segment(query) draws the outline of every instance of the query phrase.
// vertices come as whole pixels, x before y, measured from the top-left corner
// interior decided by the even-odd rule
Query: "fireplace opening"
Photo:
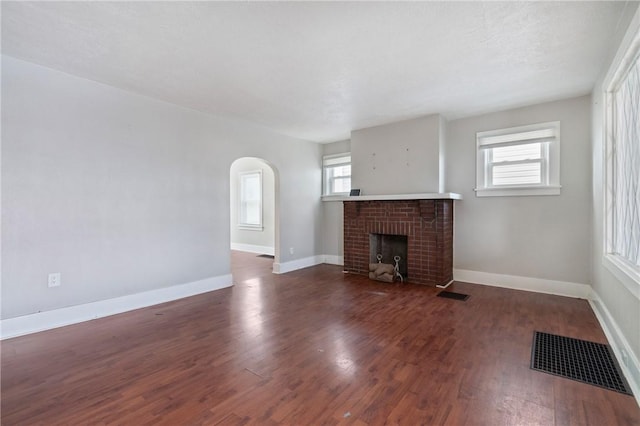
[[[398,264],[399,272],[406,282],[407,276],[407,265],[408,239],[406,235],[375,234],[371,233],[369,236],[369,245],[370,263],[379,263],[378,255],[382,256],[380,263],[390,264],[395,266],[395,259],[397,255],[399,258]]]

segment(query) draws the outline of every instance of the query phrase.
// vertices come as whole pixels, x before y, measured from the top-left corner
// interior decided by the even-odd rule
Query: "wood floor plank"
[[[87,424],[246,425],[292,424],[361,425],[475,424],[640,425],[640,410],[633,397],[535,371],[529,368],[532,337],[535,330],[605,343],[606,339],[587,301],[455,282],[450,290],[471,295],[465,302],[436,297],[438,289],[410,284],[386,284],[343,273],[338,266],[322,265],[281,275],[271,274],[272,260],[245,253],[232,252],[233,287],[114,316],[0,342],[1,360],[1,425],[83,425]]]

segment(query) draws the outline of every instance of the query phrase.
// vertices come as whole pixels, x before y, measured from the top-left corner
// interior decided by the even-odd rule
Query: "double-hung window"
[[[477,152],[477,182],[476,192],[477,196],[542,195],[555,195],[560,194],[559,175],[560,122],[550,122],[524,126],[481,132],[476,134]]]
[[[348,195],[351,188],[351,157],[350,153],[342,153],[323,157],[323,195],[327,196],[334,195]]]
[[[605,230],[604,265],[640,299],[640,28],[623,56],[612,69],[605,83],[605,173],[604,179],[605,197]]]
[[[239,174],[240,180],[240,195],[239,218],[238,226],[242,229],[262,230],[262,170],[257,171],[243,172]]]

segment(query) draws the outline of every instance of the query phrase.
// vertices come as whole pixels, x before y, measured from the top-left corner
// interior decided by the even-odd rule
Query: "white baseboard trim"
[[[445,289],[449,287],[454,281],[455,280],[453,280],[449,281],[446,285],[436,285],[437,288],[440,288]]]
[[[317,255],[299,259],[293,260],[288,262],[280,263],[274,262],[273,267],[273,273],[277,274],[281,274],[313,266],[324,263],[324,255]]]
[[[343,256],[331,255],[323,255],[324,259],[324,263],[328,264],[344,266],[344,258]]]
[[[344,266],[344,260],[343,256],[329,255],[318,255],[282,263],[273,263],[273,273],[277,274],[281,274],[321,264],[330,264]]]
[[[237,243],[230,243],[230,249],[233,250],[248,252],[260,254],[275,255],[275,251],[274,247],[256,245]]]
[[[592,290],[589,300],[591,306],[612,348],[625,377],[631,388],[637,403],[640,407],[640,362],[633,352],[627,340],[624,336],[614,319],[596,292]]]
[[[229,274],[221,276],[212,277],[197,281],[120,297],[47,311],[6,319],[0,321],[0,340],[38,332],[108,316],[175,300],[231,286],[233,277]]]
[[[586,284],[519,276],[507,275],[459,269],[454,269],[454,280],[459,281],[513,289],[543,293],[577,298],[588,299],[591,292],[591,286]]]

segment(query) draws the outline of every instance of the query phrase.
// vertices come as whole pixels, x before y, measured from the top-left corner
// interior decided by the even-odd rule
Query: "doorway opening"
[[[279,237],[277,206],[278,192],[278,177],[277,170],[264,159],[252,157],[245,157],[235,160],[230,166],[230,241],[232,273],[235,267],[243,269],[253,269],[257,273],[272,272],[274,260],[276,263],[279,257],[278,244]]]

